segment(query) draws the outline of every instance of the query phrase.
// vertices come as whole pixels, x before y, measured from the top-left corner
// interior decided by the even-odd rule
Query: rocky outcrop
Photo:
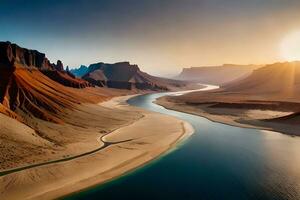
[[[54,68],[53,66],[46,57],[45,54],[39,52],[35,50],[31,50],[19,47],[18,45],[10,43],[11,42],[0,42],[0,60],[1,68],[22,67],[24,67],[29,68],[34,67],[41,70],[53,70]]]
[[[112,64],[98,63],[90,65],[88,69],[88,73],[90,73],[96,70],[101,70],[105,76],[107,80],[114,81],[121,81],[128,82],[136,75],[138,71],[140,71],[139,67],[136,65],[132,65],[128,62],[117,62],[119,63]]]
[[[35,50],[31,50],[24,48],[18,46],[9,42],[0,42],[0,69],[5,70],[13,71],[17,68],[21,68],[33,70],[38,70],[53,80],[58,82],[66,86],[79,88],[83,88],[88,86],[92,86],[88,82],[81,79],[77,78],[72,74],[65,71],[63,65],[62,61],[58,60],[56,64],[51,63],[44,54],[39,52]],[[1,93],[1,88],[0,91]]]
[[[158,90],[163,91],[168,90],[172,87],[181,87],[185,85],[185,82],[171,80],[152,76],[148,74],[141,71],[137,65],[132,65],[128,62],[121,62],[113,64],[108,64],[100,62],[100,63],[91,64],[88,68],[87,72],[82,78],[90,82],[91,83],[102,87],[105,86],[112,88],[126,89],[131,90],[131,89],[150,90]]]
[[[60,71],[64,71],[64,69],[62,61],[58,60],[56,65],[54,66],[56,70]]]

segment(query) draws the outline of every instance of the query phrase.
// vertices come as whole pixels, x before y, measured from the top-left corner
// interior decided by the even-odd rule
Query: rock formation
[[[55,64],[55,69],[59,71],[64,71],[64,69],[62,61],[58,60],[56,66]]]
[[[167,90],[171,87],[181,87],[185,85],[185,83],[181,81],[172,80],[163,78],[155,77],[141,71],[137,65],[132,65],[128,62],[121,62],[113,64],[108,64],[100,62],[99,63],[92,64],[88,67],[87,72],[82,78],[88,81],[93,84],[100,86],[105,86],[113,88],[125,89],[129,89],[154,90]]]
[[[9,42],[0,42],[0,60],[1,68],[23,67],[30,68],[36,68],[40,70],[54,70],[54,67],[49,61],[46,57],[45,54],[39,52],[35,50],[30,50],[23,48],[22,48],[15,44],[13,44]]]

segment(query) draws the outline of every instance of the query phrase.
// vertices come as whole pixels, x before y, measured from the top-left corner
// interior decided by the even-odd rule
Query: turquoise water
[[[223,199],[236,200],[250,200],[254,199],[271,200],[300,200],[300,138],[288,136],[278,133],[230,126],[219,123],[212,122],[202,117],[169,110],[152,103],[155,99],[169,93],[161,93],[159,94],[149,94],[136,97],[129,100],[129,104],[150,110],[175,116],[192,124],[195,130],[195,134],[190,137],[187,141],[174,151],[163,157],[154,161],[150,164],[113,181],[64,198],[65,199],[79,200],[83,199],[94,200],[102,199],[106,200],[113,199],[136,199],[143,200],[147,199],[182,200],[188,199],[199,200],[203,199],[208,200],[218,200]]]

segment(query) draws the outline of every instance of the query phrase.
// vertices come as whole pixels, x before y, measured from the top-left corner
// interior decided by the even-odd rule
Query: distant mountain
[[[134,88],[143,90],[147,89],[152,90],[168,90],[175,87],[183,87],[186,83],[182,81],[173,80],[169,79],[161,78],[153,76],[141,71],[137,65],[132,65],[128,62],[121,62],[113,64],[109,64],[100,62],[100,63],[91,64],[88,68],[87,72],[82,78],[88,81],[93,84],[100,86],[105,86],[113,88],[126,89],[134,89]]]
[[[196,81],[202,83],[221,85],[233,81],[244,78],[252,73],[252,71],[260,67],[261,66],[253,65],[239,65],[229,64],[225,64],[221,66],[198,67],[184,68],[183,70],[175,79],[181,80],[185,80]]]
[[[84,65],[82,65],[78,68],[72,69],[69,71],[76,76],[79,77],[80,77],[84,76],[88,71],[88,67]]]

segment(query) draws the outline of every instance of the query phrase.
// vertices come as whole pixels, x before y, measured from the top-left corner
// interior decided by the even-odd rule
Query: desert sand
[[[83,189],[94,185],[103,183],[145,164],[171,149],[179,142],[193,133],[193,128],[188,124],[175,118],[157,113],[150,112],[130,106],[125,103],[130,96],[124,96],[115,98],[100,105],[86,104],[69,119],[67,126],[70,130],[68,135],[62,131],[69,129],[60,127],[60,141],[66,143],[65,148],[69,149],[70,155],[67,156],[65,160],[29,168],[0,176],[0,189],[1,199],[51,199],[63,196]],[[21,123],[18,123],[16,131],[15,138],[10,138],[13,140],[19,138],[25,141],[28,140],[31,144],[35,139],[35,132]],[[0,114],[1,120],[9,125],[11,120],[17,121]],[[50,144],[46,141],[37,141],[38,145],[43,144],[51,149],[54,144]],[[23,137],[19,137],[17,131],[20,129],[24,130],[29,133]],[[83,126],[77,130],[73,127],[69,125],[71,121]],[[2,166],[2,172],[15,167],[23,167],[22,166]],[[97,120],[97,114],[92,118],[90,117],[97,113],[103,116]],[[126,120],[120,122],[120,116],[126,116]],[[68,143],[68,138],[73,141],[75,137],[76,142]],[[84,150],[91,153],[83,154],[83,150]],[[49,160],[56,158],[50,156]],[[106,117],[106,123],[102,120]],[[89,125],[94,122],[94,126]],[[47,157],[48,153],[42,157]],[[80,116],[76,121],[73,120]],[[99,126],[105,126],[100,129]],[[1,124],[6,128],[6,125]]]

